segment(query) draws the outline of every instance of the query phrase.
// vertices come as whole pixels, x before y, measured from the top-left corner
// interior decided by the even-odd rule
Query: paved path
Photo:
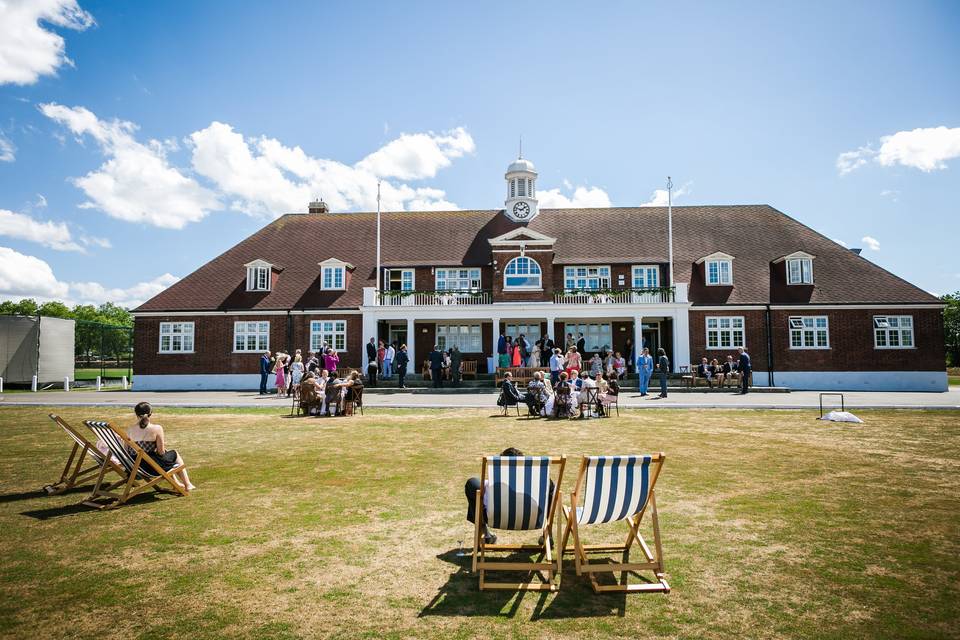
[[[106,391],[37,392],[0,394],[0,406],[131,406],[140,401],[147,401],[156,406],[195,407],[272,407],[289,411],[291,400],[260,396],[255,393],[222,391],[163,392]],[[620,405],[625,408],[734,408],[793,409],[818,408],[819,392],[799,391],[788,393],[753,393],[743,396],[728,392],[705,392],[672,393],[667,399],[642,398],[635,391],[621,394]],[[495,408],[497,393],[493,390],[479,393],[442,394],[416,393],[366,394],[366,407],[417,408]],[[960,386],[943,393],[844,392],[846,408],[960,409]]]

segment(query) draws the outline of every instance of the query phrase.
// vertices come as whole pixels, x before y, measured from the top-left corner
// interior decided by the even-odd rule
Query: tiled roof
[[[802,301],[816,304],[873,303],[936,303],[936,298],[767,205],[673,207],[675,281],[690,283],[690,298],[696,303],[759,304],[784,301],[771,284],[771,262],[797,250],[813,254],[815,286],[802,288]],[[137,311],[356,308],[362,303],[362,287],[375,285],[376,213],[287,214],[281,217],[140,306]],[[555,238],[555,264],[667,263],[666,207],[637,207],[633,208],[543,209],[527,226],[532,230]],[[491,263],[489,240],[521,226],[508,220],[499,210],[382,213],[382,263],[386,266],[482,266]],[[704,287],[695,261],[717,251],[733,255],[733,287]],[[246,293],[244,264],[259,258],[273,262],[283,268],[271,292]],[[319,262],[333,257],[355,265],[347,291],[321,291]]]

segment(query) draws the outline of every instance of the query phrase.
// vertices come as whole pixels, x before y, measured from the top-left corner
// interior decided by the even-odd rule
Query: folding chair
[[[86,420],[85,424],[94,434],[106,444],[110,452],[120,463],[124,470],[123,491],[118,493],[111,490],[121,483],[103,488],[103,477],[107,469],[107,465],[102,465],[96,484],[90,496],[81,504],[100,509],[107,509],[121,506],[137,495],[151,488],[155,491],[185,496],[189,495],[189,491],[173,478],[173,474],[185,467],[181,465],[170,471],[164,471],[140,446],[106,422]],[[157,485],[165,481],[170,485],[169,489]]]
[[[503,416],[507,416],[509,412],[509,407],[516,407],[517,417],[520,417],[520,410],[519,406],[520,402],[518,400],[515,404],[511,405],[507,403],[507,399],[504,392],[501,389],[500,395],[497,402],[501,409],[501,413]]]
[[[571,414],[570,401],[571,390],[568,384],[555,388],[554,395],[553,418],[569,418]]]
[[[492,456],[482,458],[481,488],[477,490],[475,504],[475,530],[472,560],[472,572],[479,572],[479,589],[558,591],[559,585],[553,583],[554,575],[561,572],[561,555],[554,557],[552,528],[560,494],[559,490],[567,456],[554,457],[538,456],[514,457]],[[488,528],[517,531],[540,531],[540,541],[536,544],[487,544],[482,534],[483,514]],[[524,571],[535,572],[540,576],[541,582],[535,582],[533,576],[526,582],[491,582],[486,579],[487,571]],[[518,562],[487,560],[486,552],[528,552],[537,551],[541,554],[537,561]],[[550,472],[553,465],[557,465],[559,469],[552,496]],[[545,582],[540,571],[548,571]]]
[[[560,554],[570,552],[566,548],[569,535],[573,534],[576,575],[588,574],[594,592],[669,592],[670,588],[664,577],[664,567],[654,488],[665,458],[663,452],[652,455],[583,457],[570,505],[562,507],[566,523],[560,547]],[[583,545],[580,538],[580,527],[624,520],[629,532],[624,545]],[[655,557],[638,530],[648,507],[653,531],[653,540],[656,551]],[[628,573],[652,569],[657,581],[638,584],[628,584]],[[622,553],[622,562],[589,562],[587,553],[601,553],[608,556],[612,553]],[[600,585],[595,573],[621,573],[620,583],[611,585]],[[645,562],[629,562],[630,547],[636,540],[645,557]],[[584,499],[583,506],[578,506],[582,490]]]
[[[595,387],[588,387],[582,390],[578,398],[578,408],[581,418],[587,418],[592,417],[592,412],[596,410],[599,403],[599,389]],[[585,405],[589,410],[585,413],[583,409]]]
[[[605,396],[606,400],[606,405],[602,407],[604,417],[610,418],[611,408],[615,409],[617,417],[619,414],[619,407],[618,400],[619,394],[611,395],[609,393]]]
[[[363,416],[363,392],[364,388],[361,386],[353,386],[348,389],[349,398],[345,400],[345,404],[351,404],[351,414],[355,414],[358,408]]]
[[[82,433],[70,425],[60,417],[54,414],[49,414],[50,419],[60,426],[74,442],[71,452],[58,482],[44,486],[44,490],[51,495],[61,493],[77,485],[82,481],[100,471],[102,465],[106,465],[106,470],[116,472],[124,481],[127,475],[125,470],[107,456],[103,455]],[[94,464],[86,469],[81,468],[87,455],[93,460]]]

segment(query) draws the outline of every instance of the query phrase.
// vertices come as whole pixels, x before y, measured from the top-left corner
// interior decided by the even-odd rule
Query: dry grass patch
[[[379,411],[351,419],[287,419],[274,411],[158,410],[155,417],[187,461],[199,490],[187,499],[146,497],[123,509],[104,513],[75,508],[85,492],[46,497],[36,491],[57,476],[69,447],[65,436],[37,408],[0,408],[0,523],[5,537],[0,553],[0,635],[82,638],[104,631],[108,637],[257,638],[342,637],[595,637],[632,634],[671,637],[937,637],[958,635],[960,416],[957,412],[864,411],[865,425],[824,424],[807,411],[628,411],[610,420],[555,422],[496,417],[487,411]],[[465,520],[463,481],[479,471],[479,456],[506,448],[570,456],[562,491],[570,492],[581,454],[664,451],[668,458],[658,488],[668,578],[674,590],[669,596],[596,596],[566,561],[561,592],[554,594],[479,593],[465,559],[455,556],[458,539],[468,547],[472,530]],[[63,409],[65,419],[106,418],[125,425],[132,416],[112,410]],[[590,528],[586,540],[621,539],[620,529]]]

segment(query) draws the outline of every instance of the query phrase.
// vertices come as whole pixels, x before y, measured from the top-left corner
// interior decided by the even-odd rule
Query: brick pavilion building
[[[135,383],[140,390],[258,388],[258,359],[263,350],[314,350],[326,343],[335,346],[346,366],[362,368],[365,344],[372,336],[408,344],[414,373],[434,345],[458,345],[466,360],[477,360],[480,372],[486,371],[501,332],[534,340],[547,333],[560,345],[566,333],[583,333],[588,353],[606,346],[623,351],[627,341],[666,350],[676,371],[705,357],[723,360],[743,345],[752,356],[755,384],[805,389],[947,390],[941,302],[932,296],[768,205],[672,207],[673,261],[669,260],[666,207],[539,209],[536,194],[537,173],[529,160],[518,159],[506,170],[506,199],[502,209],[382,213],[381,289],[376,288],[376,213],[331,213],[322,202],[311,203],[307,214],[286,214],[135,309]]]

